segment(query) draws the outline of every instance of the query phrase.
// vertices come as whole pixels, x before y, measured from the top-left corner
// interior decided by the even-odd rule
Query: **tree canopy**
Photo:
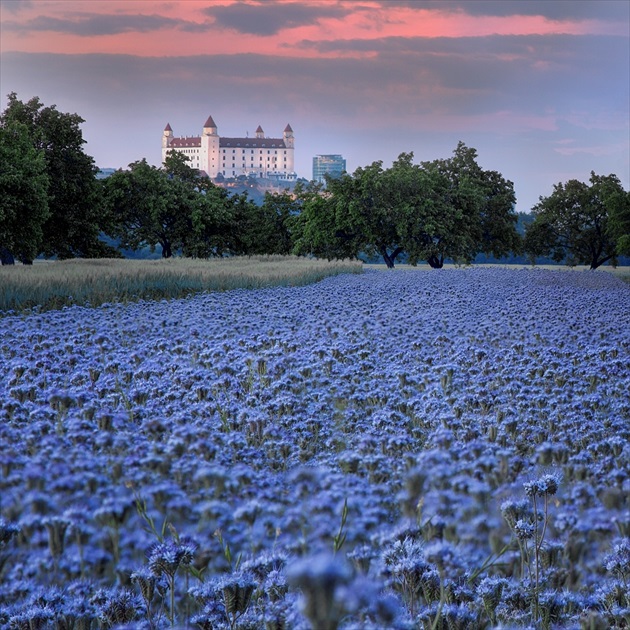
[[[0,116],[0,128],[11,129],[17,124],[23,125],[30,141],[31,147],[42,154],[47,178],[46,192],[48,213],[38,213],[42,223],[36,229],[32,221],[33,233],[31,244],[38,242],[38,248],[17,253],[27,262],[33,261],[32,253],[61,258],[110,256],[115,254],[115,250],[107,247],[99,238],[102,228],[99,191],[96,179],[97,169],[92,158],[83,151],[84,141],[80,127],[84,121],[79,115],[59,112],[55,105],[45,106],[36,96],[25,103],[18,99],[15,92],[8,95],[8,106]],[[41,228],[41,240],[36,236]],[[15,146],[24,146],[22,141]]]
[[[3,264],[13,264],[16,257],[25,263],[34,259],[41,250],[43,241],[43,226],[49,216],[47,189],[49,181],[47,176],[43,151],[34,147],[26,126],[18,122],[12,122],[0,127],[0,259]]]
[[[381,256],[388,267],[393,267],[398,257],[404,253],[412,265],[424,259],[434,268],[442,267],[446,258],[463,263],[471,263],[476,254],[482,252],[501,256],[519,247],[519,238],[515,228],[517,217],[514,211],[515,197],[512,182],[506,181],[498,172],[483,170],[476,162],[476,151],[459,142],[452,158],[414,165],[412,153],[402,153],[389,169],[384,169],[380,161],[335,179],[328,178],[325,193],[315,200],[312,194],[305,196],[301,235],[296,247],[300,253],[310,252],[330,257],[355,256],[360,252]]]
[[[152,251],[159,245],[165,259],[177,253],[192,257],[208,257],[225,255],[286,254],[291,250],[292,244],[289,226],[294,200],[286,193],[266,196],[259,207],[244,194],[229,194],[227,190],[213,184],[209,178],[189,166],[187,157],[171,151],[161,169],[150,165],[144,160],[130,164],[128,170],[119,170],[104,181],[104,199],[111,226],[108,234],[119,241],[121,247],[136,250],[147,245]]]
[[[609,261],[616,263],[618,255],[627,253],[630,237],[630,196],[622,187],[619,179],[614,175],[601,176],[592,172],[588,184],[574,179],[555,185],[553,193],[547,197],[541,197],[539,202],[532,210],[535,219],[527,228],[525,236],[525,249],[533,260],[538,256],[550,256],[553,260],[571,265],[585,264],[594,269]]]

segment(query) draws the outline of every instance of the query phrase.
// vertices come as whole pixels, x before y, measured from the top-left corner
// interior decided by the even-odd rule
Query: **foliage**
[[[294,189],[298,212],[294,224],[294,253],[301,255],[312,254],[330,259],[356,258],[361,250],[362,242],[358,234],[349,230],[346,213],[337,214],[338,207],[333,203],[331,194],[324,192],[324,186],[316,182],[311,182],[307,184],[298,183]],[[343,181],[337,184],[342,185]]]
[[[43,151],[34,147],[29,136],[27,127],[18,121],[0,126],[0,255],[3,264],[12,263],[14,255],[23,261],[33,260],[41,250],[43,241],[43,226],[49,216],[47,191],[48,181]]]
[[[230,194],[187,164],[188,157],[172,151],[167,157],[163,168],[152,167],[144,160],[131,164],[128,171],[118,171],[104,181],[104,196],[112,227],[110,235],[118,239],[121,247],[136,250],[147,245],[154,251],[156,245],[161,245],[162,257],[169,258],[180,251],[186,257],[205,258],[227,255],[289,254],[292,247],[289,225],[293,210],[293,200],[287,193],[272,195],[267,193],[261,206],[251,201],[246,193]]]
[[[452,158],[423,163],[423,167],[431,176],[432,186],[425,202],[426,220],[417,222],[421,231],[414,241],[417,247],[414,257],[427,260],[432,267],[441,267],[447,257],[457,262],[470,263],[478,252],[490,253],[497,257],[502,257],[519,248],[519,240],[515,227],[518,218],[513,209],[516,201],[512,182],[506,180],[496,171],[485,171],[476,163],[477,151],[459,142]]]
[[[84,141],[80,127],[83,120],[79,115],[59,112],[54,105],[45,107],[38,97],[34,97],[25,103],[19,101],[15,92],[8,96],[8,106],[0,116],[0,125],[5,128],[19,122],[27,128],[33,148],[43,153],[48,184],[46,191],[49,214],[42,226],[43,237],[37,253],[60,258],[113,256],[116,252],[102,243],[98,238],[103,226],[98,186],[96,178],[97,169],[92,158],[83,152]]]
[[[623,190],[619,180],[615,175],[601,176],[592,172],[588,184],[575,180],[555,184],[553,193],[548,197],[541,197],[539,203],[532,210],[536,220],[526,229],[525,248],[533,259],[538,256],[549,255],[556,261],[566,261],[568,265],[587,264],[594,269],[609,261],[616,265],[617,255],[627,252],[630,218],[630,193]]]
[[[120,239],[120,247],[139,250],[145,244],[150,246],[152,252],[158,243],[162,249],[162,258],[171,258],[174,249],[181,248],[183,237],[186,231],[186,216],[190,214],[189,200],[184,182],[175,178],[171,179],[165,171],[150,165],[144,159],[129,165],[129,170],[125,171],[119,170],[104,181],[104,197],[106,206],[111,218],[110,235]]]
[[[621,256],[630,256],[630,191],[616,191],[607,199],[607,205],[609,210],[608,223],[608,230],[609,234],[616,242],[616,255]]]
[[[402,153],[389,169],[384,169],[380,161],[356,170],[354,174],[328,180],[325,194],[310,190],[304,201],[303,228],[297,246],[297,252],[311,251],[324,256],[356,256],[360,252],[381,255],[388,267],[393,267],[398,257],[404,253],[412,264],[424,259],[433,267],[442,267],[446,258],[469,264],[480,251],[502,256],[519,247],[519,239],[515,229],[517,218],[513,210],[515,202],[513,185],[495,171],[484,171],[476,162],[476,151],[459,142],[452,158],[414,165],[412,153]]]
[[[291,253],[293,246],[293,240],[292,225],[295,219],[297,209],[295,200],[289,192],[285,192],[272,194],[266,191],[259,213],[257,241],[259,251],[251,250],[248,254],[264,254],[287,255]]]

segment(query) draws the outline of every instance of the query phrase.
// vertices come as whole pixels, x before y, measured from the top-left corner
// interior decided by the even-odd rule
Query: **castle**
[[[187,137],[174,137],[172,127],[168,123],[163,131],[162,144],[162,163],[170,151],[177,151],[187,156],[191,167],[206,173],[210,177],[214,179],[220,176],[227,178],[235,178],[242,175],[288,181],[297,179],[294,168],[294,137],[292,128],[288,123],[281,138],[267,138],[259,125],[253,137],[237,138],[219,137],[214,119],[210,115],[203,127],[201,136]]]

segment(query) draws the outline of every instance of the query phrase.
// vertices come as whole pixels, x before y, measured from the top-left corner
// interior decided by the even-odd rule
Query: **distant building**
[[[172,127],[168,123],[163,131],[162,144],[162,163],[170,151],[177,151],[187,156],[190,160],[189,165],[205,173],[213,179],[220,175],[226,178],[234,178],[241,175],[289,181],[296,179],[294,153],[294,137],[292,127],[287,124],[281,138],[266,138],[262,129],[259,125],[253,137],[230,138],[219,136],[214,119],[210,115],[203,127],[201,136],[185,137],[174,137]]]
[[[324,182],[324,175],[327,174],[333,177],[340,177],[346,170],[346,160],[340,155],[316,155],[313,159],[313,180],[319,182]]]

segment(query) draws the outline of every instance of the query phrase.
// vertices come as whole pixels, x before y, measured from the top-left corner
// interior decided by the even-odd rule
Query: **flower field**
[[[401,270],[336,276],[308,286],[229,291],[168,301],[82,307],[0,319],[0,628],[198,627],[203,629],[564,628],[630,628],[630,287],[609,273],[472,268],[426,272]]]

